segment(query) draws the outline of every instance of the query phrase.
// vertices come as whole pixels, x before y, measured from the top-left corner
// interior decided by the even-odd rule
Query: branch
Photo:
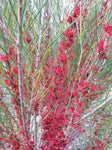
[[[12,117],[13,120],[16,124],[19,129],[19,126],[16,120],[12,115],[7,106],[4,102],[5,101],[1,100],[1,105],[4,109],[6,113],[7,112],[10,117]],[[10,120],[9,120],[10,122],[12,121]]]
[[[17,44],[17,49],[18,61],[18,65],[19,79],[19,92],[21,107],[22,116],[23,120],[23,124],[25,132],[26,137],[27,137],[27,133],[26,122],[26,117],[24,107],[23,91],[23,72],[22,57],[22,52],[21,54],[22,48],[22,25],[21,27],[22,21],[22,0],[18,0],[18,29]]]
[[[37,119],[36,118],[37,114],[35,110],[34,116],[34,120],[35,132],[35,150],[37,150],[37,123],[36,125]]]
[[[16,43],[16,41],[9,32],[3,23],[1,19],[0,20],[0,25],[1,29],[5,31],[10,38],[12,42]]]
[[[4,43],[4,48],[6,45],[5,35],[4,32],[3,27],[1,27],[3,37]],[[0,12],[0,21],[2,21],[1,9]]]
[[[101,104],[94,109],[89,113],[83,116],[81,119],[82,120],[86,119],[88,117],[94,113],[99,109],[105,105],[111,100],[112,100],[112,97],[109,98]]]

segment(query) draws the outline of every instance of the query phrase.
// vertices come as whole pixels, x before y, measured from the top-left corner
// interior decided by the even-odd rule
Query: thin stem
[[[34,114],[34,119],[35,131],[35,150],[37,150],[37,127],[36,120],[37,122],[36,115],[37,115],[36,110]]]
[[[1,19],[0,20],[0,27],[3,28],[1,29],[5,31],[10,38],[12,42],[16,43],[16,41],[12,36],[3,23]]]
[[[82,0],[80,3],[80,34],[78,31],[78,36],[80,36],[79,40],[80,42],[81,51],[80,52],[80,56],[78,64],[78,69],[79,69],[82,57],[83,50],[82,43],[82,20],[81,13],[82,15],[81,10],[81,4]],[[77,30],[78,28],[78,22],[77,24]]]
[[[18,61],[18,65],[19,79],[19,92],[21,107],[22,116],[23,120],[23,124],[26,136],[27,136],[26,119],[26,117],[24,107],[23,91],[23,74],[22,59],[22,52],[21,54],[22,48],[22,31],[21,27],[22,28],[21,24],[22,20],[22,0],[18,0],[18,30],[17,45],[17,49]]]
[[[1,27],[2,32],[4,43],[4,48],[6,45],[6,43],[4,30],[2,26]],[[0,9],[0,22],[2,22],[2,18],[1,11]]]
[[[112,97],[109,98],[100,105],[98,106],[90,112],[82,117],[81,120],[84,120],[85,119],[94,113],[98,110],[109,102],[110,102],[111,99],[112,101]]]

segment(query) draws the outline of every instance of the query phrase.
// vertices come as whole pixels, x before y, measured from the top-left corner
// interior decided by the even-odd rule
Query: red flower
[[[66,40],[66,44],[69,49],[73,44],[74,41],[71,37],[69,40],[69,38]]]
[[[14,47],[13,46],[9,46],[9,55],[13,56],[14,54]]]
[[[10,13],[11,17],[13,14],[14,13]]]
[[[72,16],[70,16],[67,21],[67,22],[71,24],[72,22]]]
[[[112,36],[112,26],[109,21],[107,24],[104,24],[104,28],[105,32],[111,36]]]
[[[105,40],[101,40],[99,44],[99,53],[101,53],[103,51],[104,47]]]
[[[24,38],[25,42],[30,43],[31,43],[31,37],[29,32],[27,32],[26,35],[25,40]]]
[[[96,71],[98,71],[98,67],[96,66],[94,66],[93,70]]]
[[[92,84],[91,86],[91,90],[94,92],[97,92],[98,88],[97,90],[97,86],[94,85],[96,84]]]
[[[100,57],[100,59],[108,59],[109,57],[109,55],[105,55],[105,53],[103,53]]]
[[[107,6],[108,0],[104,2],[103,5],[106,6]]]
[[[14,67],[13,70],[15,74],[18,74],[18,68],[16,67]]]
[[[80,6],[77,6],[74,11],[73,18],[76,19],[80,14]]]
[[[6,73],[9,77],[11,74],[11,72],[10,71],[6,71]]]
[[[106,50],[104,46],[105,40],[101,40],[99,44],[99,51],[100,59],[109,59],[107,58],[110,56],[106,55],[106,53],[108,50],[107,48]]]
[[[16,105],[14,104],[16,104],[14,99],[11,99],[12,104]]]
[[[11,86],[12,84],[12,82],[8,79],[5,80],[6,85]]]
[[[1,60],[4,62],[9,61],[9,59],[7,55],[0,55]]]
[[[61,44],[60,49],[61,49],[65,50],[66,48],[66,44],[64,40],[62,40],[60,44]]]
[[[69,28],[65,31],[64,35],[68,37],[69,38],[73,37],[73,30]]]
[[[56,74],[59,75],[62,73],[62,70],[60,66],[56,68],[55,71]]]
[[[62,52],[59,56],[62,63],[65,63],[63,64],[67,63],[67,59],[66,54],[62,54]]]

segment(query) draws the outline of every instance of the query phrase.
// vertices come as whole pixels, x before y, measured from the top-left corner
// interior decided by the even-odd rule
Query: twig
[[[34,120],[35,132],[35,150],[37,150],[37,123],[36,125],[37,119],[36,118],[37,114],[35,110],[34,116]]]
[[[9,32],[1,20],[0,18],[0,27],[3,28],[1,29],[5,31],[10,38],[12,42],[16,43],[16,41]]]
[[[22,59],[22,52],[21,54],[22,46],[22,31],[21,27],[22,28],[21,24],[22,18],[22,0],[18,0],[18,29],[17,44],[17,48],[18,62],[18,66],[19,80],[19,92],[21,107],[22,116],[23,120],[23,124],[25,132],[26,138],[27,136],[28,131],[27,133],[26,123],[26,117],[24,107],[23,91],[23,74]]]
[[[4,48],[6,45],[5,35],[3,27],[1,27],[3,37],[4,43]],[[1,11],[0,9],[0,20],[2,23],[2,18]]]
[[[90,116],[91,115],[99,109],[105,105],[111,100],[112,100],[112,97],[109,98],[100,105],[98,106],[90,112],[82,117],[81,120],[83,120]]]

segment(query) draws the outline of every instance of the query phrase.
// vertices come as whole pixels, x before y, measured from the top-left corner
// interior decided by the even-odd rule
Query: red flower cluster
[[[104,24],[104,29],[106,33],[110,36],[112,36],[112,26],[110,22],[106,23],[108,24]]]
[[[73,14],[71,15],[70,16],[67,21],[70,23],[70,24],[78,18],[80,14],[80,6],[76,6]],[[75,27],[75,22],[74,25]]]
[[[105,48],[105,40],[101,40],[99,44],[99,51],[100,59],[108,59],[109,55],[106,55],[106,53],[108,50],[108,45],[106,49]]]
[[[9,60],[9,59],[7,55],[0,55],[0,59],[4,62],[10,61]]]

